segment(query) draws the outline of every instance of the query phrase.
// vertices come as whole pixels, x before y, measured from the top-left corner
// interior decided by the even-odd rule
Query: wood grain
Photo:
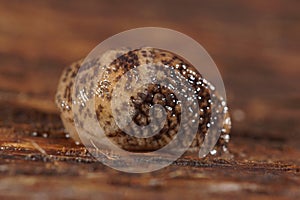
[[[225,199],[300,199],[300,83],[299,78],[300,66],[300,27],[299,0],[241,1],[236,0],[203,2],[195,1],[132,1],[128,3],[121,1],[22,1],[0,1],[0,195],[1,199],[132,199],[197,199],[202,198]],[[106,167],[89,155],[84,147],[75,145],[71,139],[65,137],[64,129],[54,103],[54,95],[59,77],[63,67],[83,57],[100,42],[112,35],[124,30],[142,26],[160,26],[175,29],[191,36],[202,44],[212,56],[221,71],[227,91],[228,102],[233,114],[233,128],[230,149],[233,158],[218,157],[201,160],[186,156],[181,158],[170,166],[159,171],[147,174],[125,174]]]

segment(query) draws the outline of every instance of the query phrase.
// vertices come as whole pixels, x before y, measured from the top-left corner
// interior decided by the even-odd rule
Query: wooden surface
[[[226,199],[300,199],[300,83],[299,79],[300,69],[300,15],[299,10],[300,2],[296,0],[244,1],[235,0],[202,2],[196,1],[133,1],[127,4],[122,1],[11,1],[0,1],[0,198],[45,199],[172,199],[199,199],[203,198]],[[72,140],[65,137],[64,130],[53,101],[58,79],[63,67],[83,57],[100,42],[110,36],[124,30],[143,26],[160,26],[175,29],[191,36],[203,45],[211,55],[220,69],[226,87],[228,100],[233,118],[233,126],[230,151],[234,158],[214,158],[201,160],[190,157],[183,157],[168,167],[159,171],[147,174],[127,174],[115,171],[95,161],[82,146],[76,146]]]

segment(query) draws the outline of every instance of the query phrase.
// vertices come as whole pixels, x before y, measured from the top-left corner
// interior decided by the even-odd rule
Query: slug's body
[[[192,86],[196,94],[199,107],[199,113],[200,119],[197,133],[189,149],[199,149],[208,133],[207,130],[211,123],[221,124],[222,130],[221,135],[216,146],[217,149],[221,148],[226,149],[226,145],[229,141],[230,123],[228,108],[222,98],[218,96],[214,90],[210,90],[211,84],[205,80],[197,70],[188,62],[182,58],[168,51],[148,47],[129,51],[122,50],[106,52],[104,56],[98,60],[91,61],[87,70],[94,66],[101,66],[106,65],[106,68],[95,67],[95,74],[98,69],[103,70],[103,76],[99,77],[97,81],[87,93],[96,98],[95,103],[96,116],[107,137],[116,144],[124,149],[131,151],[151,151],[159,149],[165,146],[175,137],[181,122],[181,103],[176,97],[171,89],[158,84],[150,84],[142,88],[137,92],[130,89],[137,81],[128,79],[123,85],[117,84],[125,73],[127,73],[138,66],[153,64],[158,68],[171,68],[182,75]],[[122,115],[122,106],[111,108],[114,87],[119,87],[119,91],[123,91],[115,101],[120,106],[129,100],[124,97],[130,97],[130,106],[133,111],[131,116],[136,125],[145,126],[152,123],[149,114],[150,108],[157,104],[165,108],[166,112],[166,121],[159,133],[153,136],[144,138],[131,136],[120,129],[113,116],[116,114]],[[72,106],[77,100],[72,99],[72,92],[74,88],[75,78],[82,63],[82,60],[70,66],[65,69],[61,78],[56,96],[56,102],[61,112],[61,117],[66,129],[75,141],[80,141],[74,123],[74,114],[72,110]],[[92,116],[91,111],[83,105],[81,112],[82,118],[87,119]],[[212,123],[211,119],[211,110],[216,110],[218,114]],[[189,132],[189,123],[183,125]],[[89,77],[88,75],[81,82],[88,81]],[[171,82],[171,77],[166,77],[166,81]],[[211,104],[213,98],[217,105]],[[107,62],[105,58],[110,58],[111,62]],[[83,128],[84,121],[79,122]],[[143,71],[138,71],[142,75]],[[157,127],[152,127],[153,131]],[[143,79],[143,75],[139,76]]]

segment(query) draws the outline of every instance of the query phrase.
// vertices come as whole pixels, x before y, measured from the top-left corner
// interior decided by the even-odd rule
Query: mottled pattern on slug
[[[146,64],[154,64],[158,68],[170,68],[174,69],[187,79],[197,93],[199,108],[200,121],[197,134],[193,141],[190,149],[198,149],[206,136],[208,127],[212,123],[210,119],[212,109],[221,114],[212,122],[219,124],[223,127],[221,136],[216,147],[225,150],[229,139],[230,124],[230,120],[226,104],[212,88],[210,93],[209,89],[214,87],[203,78],[191,64],[182,58],[170,52],[163,50],[148,47],[130,51],[123,50],[107,52],[100,60],[94,60],[89,62],[89,66],[85,66],[86,71],[91,67],[95,67],[94,75],[97,74],[97,70],[103,70],[103,76],[98,78],[97,82],[92,83],[91,87],[87,89],[88,98],[96,95],[96,113],[100,126],[104,129],[106,136],[110,138],[114,143],[127,150],[134,151],[150,151],[159,149],[163,147],[171,141],[177,133],[181,119],[181,105],[173,92],[169,88],[156,84],[151,84],[141,88],[138,92],[131,90],[133,82],[129,79],[125,84],[121,86],[123,92],[118,99],[118,106],[125,102],[123,97],[130,97],[130,105],[134,111],[132,118],[135,123],[139,125],[151,125],[151,121],[149,117],[149,110],[155,104],[159,104],[164,107],[167,113],[167,120],[163,127],[157,135],[146,138],[137,138],[124,133],[117,125],[113,117],[113,113],[117,113],[122,114],[122,106],[113,111],[110,106],[112,97],[113,90],[123,75],[138,66]],[[61,78],[56,96],[56,102],[62,112],[61,117],[67,130],[75,140],[80,141],[74,125],[74,115],[72,111],[72,103],[79,100],[72,100],[71,94],[74,84],[74,80],[82,61],[80,61],[66,68]],[[83,105],[80,113],[85,120],[92,116],[87,106]],[[88,74],[80,81],[83,83],[91,78]],[[105,57],[110,57],[113,62],[106,63]],[[189,124],[184,124],[185,131],[189,131]],[[215,106],[210,103],[213,98],[217,103]],[[166,80],[171,78],[166,73]],[[84,127],[84,122],[80,122],[82,127]],[[80,91],[75,91],[76,95]],[[106,65],[105,68],[100,66]]]

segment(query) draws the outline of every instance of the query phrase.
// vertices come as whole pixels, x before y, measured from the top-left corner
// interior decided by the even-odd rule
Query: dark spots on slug
[[[122,75],[118,75],[118,77],[117,75],[115,79],[117,83],[120,79],[121,79]]]
[[[102,112],[104,108],[101,104],[98,106],[98,112]]]
[[[170,65],[171,61],[172,60],[161,60],[161,62],[165,65]]]
[[[73,71],[71,75],[71,78],[75,78],[77,74],[77,71]]]
[[[104,97],[109,101],[111,101],[112,98],[110,94],[108,94]]]
[[[142,51],[142,56],[146,58],[147,56],[148,58],[146,51]]]
[[[66,87],[64,91],[63,98],[66,99],[67,102],[71,102],[72,101],[72,97],[70,96],[72,95],[71,92],[73,84],[73,82],[70,82]]]
[[[172,61],[180,60],[175,54],[172,58]]]
[[[130,70],[134,68],[135,66],[139,66],[140,64],[139,58],[137,54],[135,52],[131,51],[128,52],[128,53],[121,56],[116,59],[112,62],[112,66],[113,65],[116,67],[122,68],[124,70],[124,74],[125,73]]]

